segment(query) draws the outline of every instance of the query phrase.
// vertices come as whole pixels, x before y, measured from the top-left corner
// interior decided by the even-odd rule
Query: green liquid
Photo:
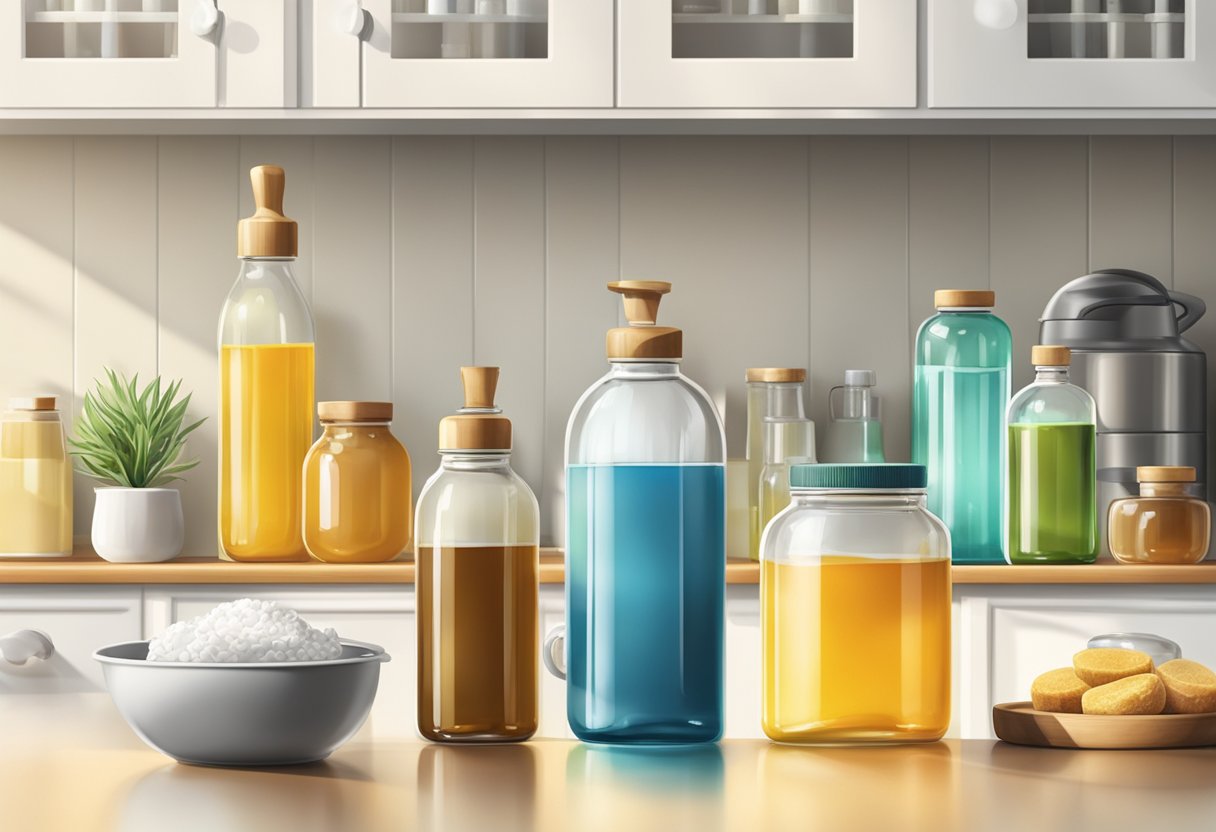
[[[1067,423],[1063,424],[1009,424],[1009,506],[1007,532],[1007,557],[1010,563],[1090,563],[1096,559],[1099,542],[1097,518],[1095,457],[1095,428],[1092,424]]]

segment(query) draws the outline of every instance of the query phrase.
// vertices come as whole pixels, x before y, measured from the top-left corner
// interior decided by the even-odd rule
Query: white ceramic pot
[[[145,563],[169,560],[180,554],[184,544],[184,519],[179,490],[170,488],[136,488],[106,487],[95,489],[96,500],[92,526],[92,543],[95,550],[102,558],[115,563]]]

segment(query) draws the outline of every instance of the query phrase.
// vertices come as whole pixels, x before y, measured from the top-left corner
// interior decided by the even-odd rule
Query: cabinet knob
[[[341,0],[336,5],[333,17],[333,23],[336,30],[342,33],[362,37],[367,26],[367,14],[363,7],[362,0]]]
[[[54,653],[55,649],[50,637],[40,631],[29,629],[23,629],[11,633],[0,638],[0,656],[6,661],[15,665],[24,665],[32,658],[47,660]]]
[[[193,34],[201,38],[207,37],[213,33],[218,25],[219,15],[215,0],[198,0],[190,19],[189,25]]]
[[[1004,30],[1013,26],[1017,20],[1019,11],[1018,6],[1018,0],[974,0],[973,13],[977,22],[986,28],[996,30]]]
[[[566,641],[566,626],[562,624],[553,628],[545,638],[542,654],[543,662],[550,673],[562,680],[566,679],[567,662],[565,653]]]

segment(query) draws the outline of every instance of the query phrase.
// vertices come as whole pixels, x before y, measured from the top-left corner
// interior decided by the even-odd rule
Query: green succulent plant
[[[164,390],[159,375],[139,392],[137,375],[129,380],[106,367],[106,379],[97,379],[94,390],[85,393],[81,415],[76,424],[74,437],[69,440],[71,454],[78,458],[82,471],[95,479],[121,487],[138,488],[159,487],[180,479],[179,475],[198,465],[198,460],[179,461],[188,435],[198,428],[206,419],[183,426],[191,395],[177,401],[181,380],[173,381]]]

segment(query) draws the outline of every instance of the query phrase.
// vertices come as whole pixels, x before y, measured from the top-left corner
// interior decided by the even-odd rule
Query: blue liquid
[[[916,366],[915,382],[912,461],[928,466],[927,508],[946,523],[951,532],[952,560],[956,563],[1004,563],[1002,525],[1005,442],[1004,416],[1009,397],[1008,371],[1003,368]]]
[[[568,719],[574,734],[584,741],[614,743],[688,743],[716,741],[722,735],[725,548],[724,466],[718,465],[598,465],[567,468],[567,556]]]

